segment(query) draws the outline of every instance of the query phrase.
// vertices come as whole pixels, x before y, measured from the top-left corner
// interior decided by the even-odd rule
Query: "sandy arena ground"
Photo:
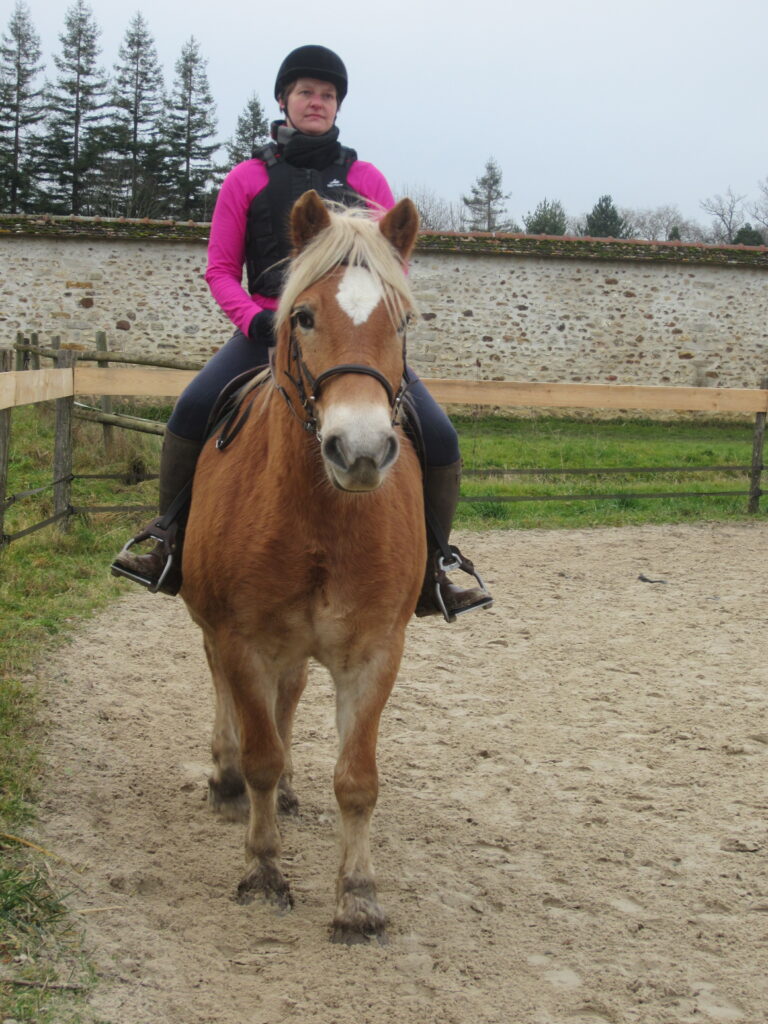
[[[389,945],[342,948],[328,942],[336,867],[333,700],[328,674],[316,668],[298,715],[295,756],[301,815],[283,826],[286,866],[297,904],[283,917],[259,902],[243,907],[232,900],[243,862],[243,827],[216,820],[205,804],[212,697],[199,636],[180,600],[152,596],[126,585],[126,596],[38,669],[49,699],[49,788],[42,807],[43,843],[69,862],[54,868],[82,921],[100,980],[89,1002],[95,1019],[118,1024],[573,1024],[768,1021],[768,522],[759,524],[464,535],[458,541],[487,573],[496,606],[449,626],[437,620],[414,620],[397,687],[386,712],[380,743],[381,795],[375,819],[374,848],[382,901],[391,918]]]

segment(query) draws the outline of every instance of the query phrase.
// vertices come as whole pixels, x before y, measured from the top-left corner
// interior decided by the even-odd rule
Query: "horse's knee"
[[[249,786],[256,791],[267,792],[276,788],[284,771],[285,759],[281,746],[274,745],[269,747],[261,746],[243,749],[241,756],[241,763],[243,774]]]
[[[366,814],[371,812],[376,803],[378,795],[378,774],[375,767],[363,766],[352,763],[345,763],[337,766],[334,776],[334,790],[340,810],[345,814]]]

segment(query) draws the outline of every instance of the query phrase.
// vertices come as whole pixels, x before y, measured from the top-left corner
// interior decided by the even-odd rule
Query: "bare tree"
[[[419,213],[421,230],[434,232],[445,231],[462,231],[467,229],[466,213],[463,207],[457,203],[447,201],[428,186],[421,184],[406,184],[395,189],[398,198],[409,197],[415,204]]]
[[[685,219],[676,205],[663,205],[658,207],[638,210],[622,209],[622,214],[632,225],[635,237],[654,241],[677,240],[687,242],[703,242],[708,234],[703,227],[695,222]]]
[[[713,240],[717,242],[732,243],[737,232],[745,223],[743,203],[746,197],[734,195],[730,185],[724,197],[719,194],[701,201],[699,206],[713,217],[712,230]]]
[[[758,188],[760,192],[760,199],[755,203],[750,205],[748,209],[750,214],[764,229],[768,229],[768,177],[763,181],[758,183]]]

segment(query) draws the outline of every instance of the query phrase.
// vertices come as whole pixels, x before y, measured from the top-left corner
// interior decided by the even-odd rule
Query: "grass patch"
[[[1,836],[0,842],[4,862],[0,872],[0,1019],[39,1024],[82,1024],[93,1019],[85,1005],[85,996],[94,983],[94,975],[83,953],[81,936],[72,923],[72,916],[50,882],[45,858],[42,854],[25,855],[10,836]]]
[[[705,520],[752,520],[747,511],[748,476],[745,471],[707,469],[712,466],[751,465],[753,423],[746,421],[693,419],[668,422],[641,419],[593,421],[551,417],[519,418],[454,417],[459,433],[465,472],[461,495],[475,500],[460,503],[456,524],[469,529],[508,528],[561,528],[636,525],[647,523],[667,524]],[[589,474],[477,476],[467,471],[502,470],[595,470]],[[694,492],[686,497],[643,498],[643,494]],[[704,496],[711,491],[743,491],[738,495]],[[502,497],[516,499],[505,502],[484,500]],[[678,472],[659,472],[670,467],[681,467]],[[603,471],[625,469],[626,473]]]
[[[48,858],[12,838],[34,838],[35,806],[45,769],[39,707],[46,694],[38,694],[28,672],[49,645],[64,641],[76,625],[125,591],[106,569],[112,556],[147,514],[109,514],[75,516],[64,534],[55,525],[15,541],[0,551],[0,854],[0,1019],[56,1024],[90,1020],[83,998],[93,979],[82,954],[81,937],[61,895],[54,892],[49,879]],[[8,495],[45,486],[41,493],[12,504],[5,514],[4,533],[11,536],[53,514],[53,494],[50,487],[53,445],[53,409],[39,405],[13,410]],[[154,468],[158,466],[160,438],[123,431],[116,432],[114,454],[106,459],[99,426],[79,421],[75,428],[75,474],[125,474],[139,460]],[[75,507],[154,504],[157,482],[131,486],[119,480],[74,480],[71,501]]]
[[[27,864],[20,867],[0,867],[0,955],[5,958],[28,952],[31,943],[37,943],[46,932],[67,914],[63,904],[52,891],[39,869]]]

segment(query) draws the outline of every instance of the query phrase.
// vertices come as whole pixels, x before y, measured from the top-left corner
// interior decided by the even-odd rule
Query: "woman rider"
[[[235,166],[223,181],[212,219],[205,278],[215,300],[237,328],[233,337],[213,356],[179,398],[167,426],[161,458],[159,491],[161,518],[191,478],[204,441],[208,417],[219,392],[240,373],[269,362],[269,349],[274,343],[272,326],[281,284],[279,264],[291,252],[287,229],[289,208],[310,187],[326,198],[348,204],[363,200],[371,207],[389,209],[395,202],[385,177],[371,164],[358,160],[355,151],[339,145],[336,116],[347,91],[347,70],[338,55],[323,46],[309,45],[296,48],[285,58],[277,74],[274,93],[284,119],[272,124],[273,143],[254,152],[253,158]],[[449,533],[459,491],[460,463],[457,435],[448,418],[413,372],[409,369],[410,393],[420,418],[426,455],[425,497],[446,539]],[[431,568],[417,612],[420,616],[442,612],[434,588],[436,582],[449,615],[490,604],[490,596],[483,588],[460,589],[442,573]],[[130,542],[112,565],[113,573],[127,576],[156,590],[169,553],[162,543],[146,554],[133,554]],[[430,538],[430,567],[436,562],[437,544]],[[179,579],[159,588],[176,594]],[[244,264],[247,271],[248,291],[241,284]],[[149,527],[144,537],[158,536]]]

